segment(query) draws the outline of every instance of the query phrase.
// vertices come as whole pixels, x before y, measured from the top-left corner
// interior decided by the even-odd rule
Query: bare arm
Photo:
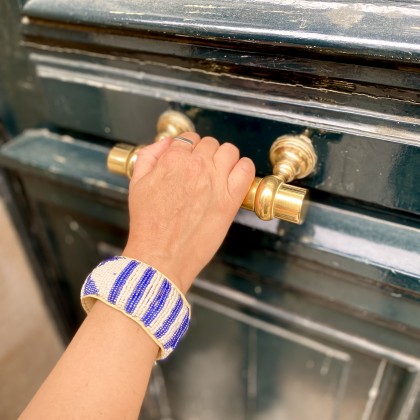
[[[252,162],[247,158],[239,159],[239,152],[234,146],[227,144],[221,145],[213,138],[200,139],[196,133],[182,134],[194,142],[194,146],[169,139],[141,150],[130,186],[129,204],[130,210],[130,230],[128,242],[123,255],[140,260],[157,268],[176,284],[184,293],[188,290],[199,271],[209,262],[222,242],[251,183],[255,172]],[[78,331],[64,354],[21,416],[21,419],[97,419],[137,419],[152,368],[158,352],[158,347],[142,328],[123,314],[98,301]]]

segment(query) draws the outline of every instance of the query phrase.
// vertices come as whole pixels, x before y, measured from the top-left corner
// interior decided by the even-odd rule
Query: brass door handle
[[[255,212],[258,217],[263,220],[280,219],[299,224],[303,223],[306,213],[309,193],[307,189],[287,184],[295,179],[301,179],[313,172],[317,159],[315,151],[309,138],[305,134],[299,135],[285,135],[276,139],[270,149],[270,158],[273,168],[273,174],[262,178],[256,177],[253,182],[242,204],[242,208]],[[142,146],[135,146],[123,143],[119,143],[114,146],[108,154],[107,165],[109,171],[126,176],[131,178],[138,151]],[[195,131],[193,123],[184,115],[175,111],[167,111],[158,119],[156,142],[166,136],[175,136],[187,131]]]
[[[107,167],[110,172],[116,173],[121,175],[125,175],[131,178],[139,149],[145,146],[134,146],[130,144],[122,143],[117,143],[111,150],[108,155],[107,162]],[[167,136],[174,137],[184,132],[195,132],[195,127],[191,120],[185,115],[176,111],[169,110],[163,113],[159,118],[156,125],[157,133],[154,139],[155,142],[159,141]]]
[[[262,178],[256,177],[242,204],[242,208],[253,211],[263,220],[280,219],[299,224],[303,223],[306,215],[309,193],[307,189],[288,184],[288,182],[305,177],[312,173],[316,165],[317,157],[310,139],[305,134],[299,135],[285,135],[278,138],[273,142],[269,153],[271,163],[273,167],[273,174]]]

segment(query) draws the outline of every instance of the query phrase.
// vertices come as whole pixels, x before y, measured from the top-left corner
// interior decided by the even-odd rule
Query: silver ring
[[[193,141],[191,141],[191,140],[181,136],[177,136],[173,138],[175,139],[173,140],[178,140],[182,141],[191,145],[194,145]]]

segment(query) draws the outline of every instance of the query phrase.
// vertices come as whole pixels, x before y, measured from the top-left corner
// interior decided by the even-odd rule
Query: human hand
[[[239,158],[239,150],[230,143],[219,144],[217,140],[211,137],[200,138],[197,133],[183,133],[182,136],[191,140],[193,145],[169,138],[141,149],[135,167],[129,190],[130,226],[129,239],[122,255],[140,260],[159,270],[180,288],[183,293],[188,290],[196,276],[214,255],[221,244],[255,176],[255,166],[249,158]]]

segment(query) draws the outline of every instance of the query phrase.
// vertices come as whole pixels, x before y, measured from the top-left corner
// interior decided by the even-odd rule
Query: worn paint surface
[[[16,137],[14,141],[4,146],[0,152],[2,164],[14,169],[22,170],[31,174],[46,176],[50,179],[79,187],[97,193],[101,191],[108,196],[124,201],[128,191],[128,180],[105,171],[109,148],[105,146],[80,140],[69,135],[58,135],[45,129],[40,130],[28,130],[22,136]]]
[[[420,9],[416,3],[380,2],[363,3],[323,1],[259,1],[246,0],[226,2],[222,0],[208,2],[204,0],[189,3],[179,0],[164,3],[148,0],[135,5],[129,0],[86,1],[76,0],[70,4],[64,0],[33,0],[25,6],[25,12],[28,17],[75,24],[92,25],[101,27],[151,32],[179,38],[185,37],[223,43],[227,45],[240,42],[244,45],[248,44],[248,49],[280,47],[284,44],[310,51],[334,51],[340,54],[358,54],[366,56],[405,60],[409,62],[418,62],[420,58],[420,35],[418,30],[420,15]]]

